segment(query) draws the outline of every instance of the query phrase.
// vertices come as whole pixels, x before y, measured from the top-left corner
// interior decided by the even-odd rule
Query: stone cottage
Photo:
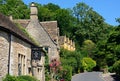
[[[49,62],[53,59],[59,60],[59,45],[58,40],[59,34],[59,30],[57,26],[57,21],[53,21],[39,22],[37,14],[38,14],[37,7],[32,3],[30,8],[31,12],[30,15],[30,19],[12,19],[12,17],[11,15],[9,19],[5,16],[1,14],[0,15],[0,81],[3,76],[4,78],[6,74],[17,75],[15,76],[24,75],[29,75],[34,76],[41,81],[45,81],[45,77],[44,64],[45,60],[44,55],[45,57],[45,51],[44,51],[45,49],[49,58]],[[24,32],[21,30],[25,30],[25,32]],[[40,56],[39,54],[40,51]],[[27,35],[26,33],[27,31]]]
[[[24,75],[31,75],[35,74],[33,75],[38,78],[40,80],[44,81],[44,63],[43,65],[44,61],[44,57],[45,53],[42,49],[41,47],[37,47],[40,45],[37,45],[34,40],[27,35],[29,34],[26,34],[7,17],[1,14],[0,15],[0,81],[1,81],[3,77],[5,77],[6,74],[17,75],[15,76]],[[34,60],[31,56],[33,55],[32,52],[31,48],[35,48],[35,47],[40,49],[37,51],[41,53],[40,57],[36,57],[40,59],[36,61],[38,62],[34,62]]]
[[[52,59],[56,59],[59,60],[59,47],[58,40],[59,34],[59,30],[57,26],[57,21],[52,21],[40,22],[38,19],[38,12],[37,8],[33,2],[30,7],[31,12],[30,15],[30,19],[24,19],[26,20],[21,19],[15,20],[13,21],[16,22],[23,26],[33,38],[37,41],[38,41],[39,45],[41,45],[42,48],[43,46],[46,51],[47,49],[49,60],[50,62]],[[51,29],[52,27],[52,31]]]

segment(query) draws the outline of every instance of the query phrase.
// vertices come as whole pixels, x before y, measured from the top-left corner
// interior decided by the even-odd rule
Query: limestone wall
[[[2,31],[0,31],[0,78],[5,76],[8,72],[8,57],[9,51],[9,47],[8,34]]]
[[[12,35],[11,38],[12,39],[11,46],[11,53],[10,60],[11,58],[10,63],[10,74],[14,75],[18,75],[19,73],[18,74],[19,68],[18,70],[19,66],[18,65],[20,62],[21,66],[21,75],[25,75],[28,74],[28,67],[30,67],[31,53],[31,46],[18,38],[16,38],[16,37]]]
[[[9,66],[10,64],[9,73],[12,75],[16,75],[16,77],[19,73],[18,70],[19,72],[18,66],[20,62],[21,64],[21,75],[24,75],[29,74],[28,69],[28,67],[31,67],[30,63],[31,57],[31,45],[30,45],[27,43],[26,43],[20,39],[12,35],[8,35],[8,33],[1,31],[0,32],[0,78],[4,77],[7,73],[8,75],[8,64],[9,54],[10,56],[10,60],[9,64],[10,62]],[[11,42],[10,40],[11,38]]]

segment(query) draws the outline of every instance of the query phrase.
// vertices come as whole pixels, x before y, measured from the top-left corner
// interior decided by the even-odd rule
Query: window
[[[29,66],[28,70],[28,74],[31,75],[32,75],[32,70]]]
[[[18,55],[18,75],[22,75],[25,74],[25,55],[19,54]]]

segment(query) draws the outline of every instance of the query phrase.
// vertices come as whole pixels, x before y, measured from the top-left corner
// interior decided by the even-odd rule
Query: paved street
[[[106,74],[102,74],[103,77],[105,81],[120,81],[120,77],[116,75],[114,74],[116,73],[108,73]]]
[[[87,72],[83,73],[77,74],[73,76],[71,81],[104,81],[102,77],[102,73],[100,72]]]

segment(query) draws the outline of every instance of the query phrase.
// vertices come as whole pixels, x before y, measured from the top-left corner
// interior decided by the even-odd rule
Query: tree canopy
[[[24,4],[22,0],[0,0],[0,9],[1,7],[0,12],[2,12],[4,14],[10,16],[8,15],[12,15],[14,17],[12,18],[18,19],[22,19],[27,18],[28,20],[29,16],[28,13],[29,15],[30,11],[27,6],[28,5]]]

